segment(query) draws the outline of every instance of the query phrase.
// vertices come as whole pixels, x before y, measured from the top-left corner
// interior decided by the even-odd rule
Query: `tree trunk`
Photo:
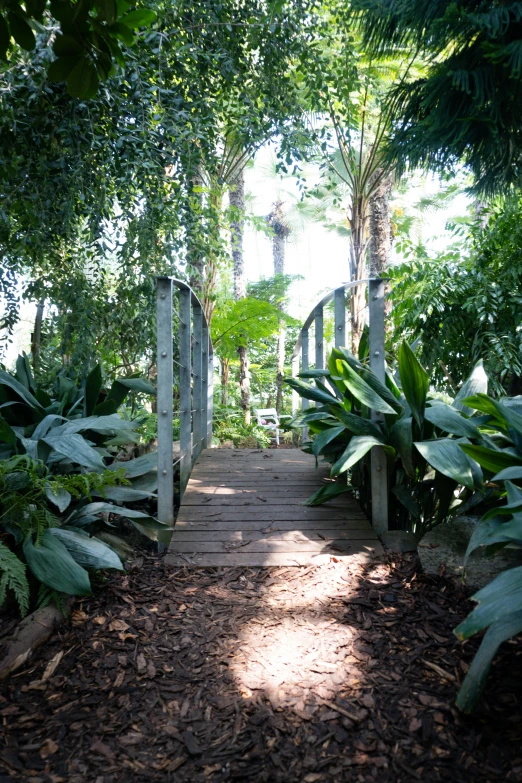
[[[221,363],[221,403],[225,408],[228,404],[228,389],[229,379],[230,365],[228,359],[223,359]]]
[[[366,279],[366,262],[368,242],[369,209],[367,199],[361,196],[352,201],[349,223],[351,231],[351,280],[357,280]],[[361,337],[365,326],[366,290],[365,284],[352,289],[350,300],[351,316],[352,351],[357,357]]]
[[[235,208],[236,212],[231,223],[231,247],[233,262],[234,284],[234,299],[238,300],[245,297],[247,292],[246,285],[246,278],[244,266],[243,245],[245,202],[244,179],[244,173],[241,169],[232,184],[229,194],[229,200],[230,206]],[[240,402],[246,424],[250,424],[251,420],[250,404],[251,400],[248,347],[244,345],[238,347],[238,351],[240,363],[239,377],[240,393]]]
[[[388,175],[382,179],[380,183],[371,196],[369,201],[370,211],[369,228],[370,232],[369,247],[369,277],[381,277],[385,275],[390,262],[390,255],[392,235],[391,230],[390,208],[389,204],[393,180],[393,175]],[[385,312],[387,317],[390,313],[391,303],[387,295],[390,286],[386,285],[385,290]],[[376,174],[381,175],[381,169]]]
[[[199,236],[202,232],[202,228],[200,224],[201,219],[203,198],[202,194],[203,180],[203,174],[200,166],[198,167],[190,183],[191,190],[190,197],[197,203],[198,207],[195,211],[194,215],[189,216],[193,223],[187,226],[186,242],[187,248],[187,263],[189,274],[189,283],[193,290],[200,296],[202,295],[205,277],[205,262],[204,258],[201,254],[201,246],[198,241]]]
[[[41,346],[41,333],[44,311],[45,301],[40,301],[37,305],[34,326],[34,330],[31,336],[31,349],[33,361],[33,370],[36,375],[39,367],[39,362]]]
[[[211,322],[215,306],[215,294],[218,272],[218,259],[215,252],[209,250],[205,267],[205,278],[203,288],[202,306],[209,326]],[[217,228],[219,231],[219,220],[221,215],[223,194],[221,187],[216,185],[210,196],[212,210],[217,221]]]
[[[286,241],[290,233],[290,230],[285,219],[283,207],[283,202],[279,201],[274,204],[272,211],[267,220],[273,231],[273,236],[272,245],[273,251],[274,273],[276,275],[285,273],[285,261]],[[283,385],[285,350],[285,340],[286,334],[283,320],[281,320],[280,325],[277,348],[276,397],[276,409],[278,414],[281,412],[283,403]],[[280,307],[282,310],[282,303]]]

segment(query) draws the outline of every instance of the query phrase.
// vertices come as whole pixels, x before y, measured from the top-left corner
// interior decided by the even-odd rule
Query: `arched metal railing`
[[[208,325],[201,303],[189,285],[171,277],[157,277],[157,402],[158,426],[158,520],[174,527],[174,468],[179,464],[180,488],[180,501],[186,486],[193,466],[202,449],[210,445],[212,436],[213,398],[213,348]],[[178,289],[179,309],[177,313],[179,332],[179,361],[174,359],[174,344],[175,332],[173,300],[174,288]],[[174,415],[180,416],[179,458],[173,454],[173,427]],[[179,410],[174,411],[173,396],[175,366],[179,376]],[[162,536],[163,543],[168,543],[167,537]]]
[[[330,292],[314,307],[305,321],[297,339],[292,356],[292,376],[296,377],[300,371],[310,370],[310,328],[313,324],[315,328],[315,369],[325,369],[324,308],[334,299],[334,341],[336,347],[346,346],[346,325],[347,321],[346,292],[363,285],[368,286],[369,334],[369,355],[370,367],[383,384],[385,380],[385,286],[386,280],[382,278],[371,278],[349,282]],[[383,448],[374,447],[371,452],[372,520],[376,532],[381,533],[388,529],[388,497],[386,456]],[[299,395],[294,391],[292,406],[295,413],[298,409]],[[303,410],[309,408],[310,402],[301,397],[301,406]],[[372,418],[377,421],[383,417],[381,413],[372,412]]]

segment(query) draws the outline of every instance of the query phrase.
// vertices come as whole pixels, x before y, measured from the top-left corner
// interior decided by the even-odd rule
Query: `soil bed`
[[[342,564],[335,559],[320,567],[199,569],[167,567],[160,558],[144,557],[125,575],[114,576],[103,594],[77,605],[72,617],[30,665],[4,685],[0,706],[4,729],[0,757],[0,783],[125,783],[151,781],[189,783],[229,781],[304,783],[352,781],[517,781],[522,779],[521,640],[506,644],[497,658],[482,707],[472,719],[459,715],[452,703],[477,644],[459,644],[451,632],[470,607],[460,587],[443,577],[415,575],[415,561]]]

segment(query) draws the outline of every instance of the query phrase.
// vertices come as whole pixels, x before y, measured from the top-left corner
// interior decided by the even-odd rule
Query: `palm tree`
[[[274,269],[274,275],[281,275],[285,273],[285,266],[286,244],[291,233],[291,229],[285,217],[284,206],[284,202],[279,199],[274,203],[271,211],[267,217],[267,222],[273,233],[272,238],[272,246]],[[283,320],[281,320],[278,337],[276,387],[277,391],[276,396],[276,409],[279,414],[281,412],[283,400],[283,383],[284,373],[286,329]],[[283,304],[280,302],[280,309],[283,310]]]

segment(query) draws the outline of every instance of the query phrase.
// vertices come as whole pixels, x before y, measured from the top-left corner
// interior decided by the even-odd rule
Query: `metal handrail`
[[[158,448],[158,519],[174,528],[174,465],[179,464],[180,480],[180,501],[186,487],[193,466],[202,449],[210,446],[212,438],[213,396],[213,358],[214,352],[208,324],[201,302],[188,284],[169,276],[157,277],[157,369]],[[173,297],[174,287],[179,291],[179,363],[173,359]],[[174,413],[179,414],[180,424],[180,456],[174,463],[172,430]],[[179,411],[174,412],[173,399],[174,363],[179,370]],[[161,537],[162,544],[167,544],[171,534]]]
[[[323,310],[334,299],[335,346],[340,347],[346,344],[346,311],[345,292],[361,285],[368,285],[369,323],[369,351],[370,367],[383,384],[385,380],[385,288],[386,278],[369,278],[349,282],[331,291],[318,302],[304,322],[294,347],[292,358],[292,377],[297,377],[300,371],[309,370],[309,327],[315,322],[315,369],[323,369],[325,365],[325,358],[323,326]],[[371,452],[372,523],[378,534],[388,530],[388,508],[387,465],[385,451],[380,447],[374,447]],[[301,398],[301,410],[309,409],[310,402],[293,391],[292,398],[292,411],[296,413]],[[374,413],[373,418],[378,421],[382,418],[382,414]],[[303,435],[306,439],[307,428],[303,426]]]

